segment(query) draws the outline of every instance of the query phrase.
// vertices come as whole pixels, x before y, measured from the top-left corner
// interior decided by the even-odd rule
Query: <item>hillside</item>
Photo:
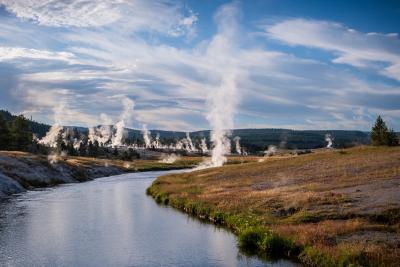
[[[50,128],[50,125],[45,124],[31,120],[28,119],[28,122],[31,129],[33,133],[40,137],[43,137]],[[2,117],[7,121],[11,121],[17,117],[18,116],[14,115],[9,112],[4,110],[0,110],[0,116],[4,116]]]
[[[236,129],[232,131],[232,137],[239,136],[241,139],[241,144],[249,153],[255,153],[266,150],[270,144],[279,147],[289,149],[306,149],[321,148],[326,146],[325,135],[330,134],[333,138],[335,147],[340,148],[351,147],[357,145],[363,145],[371,143],[369,133],[360,131],[336,130],[300,130],[278,129]],[[169,144],[186,137],[186,132],[178,131],[167,131],[154,129],[150,132],[153,139],[159,134],[161,142]],[[30,120],[28,120],[30,126],[33,132],[40,138],[44,136],[51,126],[49,125]],[[127,129],[128,133],[127,137],[131,143],[143,143],[143,136],[141,131],[136,129]],[[210,146],[209,134],[210,136],[210,130],[198,131],[190,132],[191,137],[195,143],[200,143],[200,139],[205,138]],[[7,111],[0,110],[0,114],[9,122],[16,117]],[[87,135],[88,129],[84,127],[66,126],[69,128],[76,128],[79,132]]]
[[[317,266],[381,266],[397,266],[400,259],[400,148],[374,147],[358,147],[344,150],[320,150],[308,155],[285,157],[271,157],[263,162],[226,166],[177,175],[164,176],[157,179],[147,191],[159,202],[166,203],[189,213],[227,226],[239,235],[240,245],[246,250],[264,256],[291,255],[310,265]]]

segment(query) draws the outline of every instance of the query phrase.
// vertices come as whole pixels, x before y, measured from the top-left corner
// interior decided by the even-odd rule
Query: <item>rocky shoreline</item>
[[[71,164],[71,162],[62,160],[55,163],[50,163],[45,159],[35,156],[24,156],[24,157],[7,154],[0,154],[0,197],[2,197],[13,194],[40,187],[46,187],[64,183],[71,183],[88,181],[97,178],[107,176],[120,174],[129,171],[127,170],[116,166],[87,165],[81,165]]]
[[[99,159],[83,157],[50,157],[43,155],[36,155],[23,152],[7,151],[0,151],[0,198],[17,193],[36,188],[47,187],[67,183],[85,182],[97,178],[131,172],[179,169],[192,167],[199,163],[199,159],[181,159],[172,164],[161,163],[156,160],[144,160],[126,161],[107,159]]]

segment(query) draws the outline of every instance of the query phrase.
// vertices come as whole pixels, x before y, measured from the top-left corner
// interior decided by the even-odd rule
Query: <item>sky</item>
[[[229,106],[235,128],[341,129],[352,130],[369,130],[378,115],[382,116],[390,127],[400,132],[400,1],[311,1],[267,0],[240,1],[100,0],[0,0],[0,108],[50,124],[57,123],[65,125],[92,126],[104,123],[115,123],[123,113],[124,102],[128,98],[135,103],[128,126],[139,129],[144,124],[153,129],[191,131],[211,128],[208,117],[215,93],[232,78],[237,88],[232,94],[219,96],[221,108],[216,111],[224,112],[224,105]]]

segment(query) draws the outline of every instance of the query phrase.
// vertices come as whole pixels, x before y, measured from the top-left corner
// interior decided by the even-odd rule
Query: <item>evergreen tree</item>
[[[373,145],[378,146],[384,145],[391,146],[398,145],[398,142],[397,137],[394,131],[393,130],[389,130],[385,123],[381,117],[382,116],[378,116],[374,126],[372,127],[371,136],[371,140]]]
[[[78,151],[79,149],[79,155],[82,156],[86,156],[87,147],[86,143],[87,144],[85,140],[81,142]]]
[[[67,144],[67,147],[68,155],[75,156],[77,154],[72,142],[70,140]]]
[[[93,157],[97,157],[99,153],[99,143],[96,139],[93,143],[92,154]]]
[[[32,132],[29,125],[28,120],[22,116],[17,116],[11,123],[10,132],[12,149],[21,150],[27,150],[32,143]]]
[[[89,140],[88,145],[88,155],[90,156],[94,156],[94,146],[91,140],[90,142]]]
[[[63,140],[62,133],[59,133],[56,140],[56,150],[59,155],[64,149],[63,149],[65,145]]]
[[[372,144],[376,146],[383,145],[384,145],[385,134],[386,136],[388,131],[386,124],[383,120],[379,114],[374,126],[372,128],[371,134],[371,138]]]
[[[0,115],[0,150],[5,150],[9,148],[10,144],[9,145],[10,139],[10,133],[9,128],[6,122],[1,114]]]
[[[397,134],[395,133],[393,129],[392,129],[388,131],[386,141],[386,145],[391,146],[395,146],[399,145],[399,142]]]

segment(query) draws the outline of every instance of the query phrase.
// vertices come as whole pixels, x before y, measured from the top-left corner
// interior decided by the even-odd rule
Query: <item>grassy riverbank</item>
[[[188,173],[164,176],[157,179],[147,191],[159,202],[167,204],[199,217],[227,226],[239,235],[239,245],[262,256],[294,256],[308,265],[321,266],[396,266],[400,260],[400,148],[372,147],[359,147],[345,150],[322,150],[306,155],[288,157],[270,158],[265,161],[231,165]]]

